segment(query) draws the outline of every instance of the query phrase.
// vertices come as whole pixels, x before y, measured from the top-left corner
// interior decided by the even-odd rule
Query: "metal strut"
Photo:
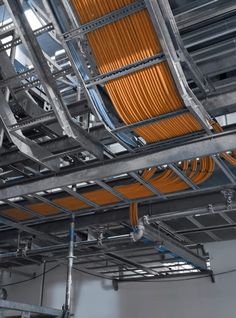
[[[60,125],[66,135],[76,140],[79,144],[98,158],[103,160],[103,147],[96,139],[91,137],[77,122],[73,120],[63,100],[52,73],[45,57],[25,15],[21,1],[17,0],[4,0],[4,3],[17,29],[20,30],[20,35],[22,42],[29,52],[30,58],[38,75],[39,79],[48,98]]]
[[[67,272],[66,292],[65,298],[64,313],[63,317],[70,317],[71,305],[71,301],[72,281],[72,271],[74,259],[74,245],[75,225],[75,217],[76,216],[72,215],[71,224],[70,222],[69,239],[69,251],[68,255]]]

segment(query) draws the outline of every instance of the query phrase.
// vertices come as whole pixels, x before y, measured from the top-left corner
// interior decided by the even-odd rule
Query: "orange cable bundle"
[[[152,168],[150,169],[145,169],[142,173],[142,178],[147,181],[153,186],[163,193],[168,193],[180,191],[188,188],[189,186],[183,181],[169,168],[159,174],[157,168]],[[212,173],[214,169],[214,160],[209,157],[205,157],[198,160],[184,161],[181,168],[183,172],[197,184],[204,182]],[[147,198],[153,196],[153,193],[145,186],[137,182],[135,182],[125,185],[115,186],[114,189],[133,201],[141,198]],[[100,205],[112,204],[121,201],[118,197],[103,189],[84,193],[83,196]],[[76,210],[89,208],[89,206],[77,198],[70,196],[66,196],[61,198],[53,199],[52,202],[62,206],[70,211],[76,211]],[[38,208],[38,204],[28,204],[27,207],[40,214],[45,215],[52,215],[60,212],[59,209],[53,209],[48,204],[41,203],[40,209]],[[28,220],[31,216],[25,212],[19,209],[11,208],[4,211],[5,215],[14,219],[21,220]],[[137,222],[137,207],[134,202],[130,207],[130,222],[135,226]]]
[[[108,82],[105,86],[110,97],[119,115],[126,125],[137,122],[160,115],[178,110],[183,108],[183,103],[179,95],[167,64],[166,61],[152,66]],[[92,49],[99,70],[101,74],[109,72],[122,67],[142,60],[154,56],[162,51],[162,50],[146,8],[136,13],[93,31],[88,34],[88,41]],[[148,142],[153,142],[184,135],[201,130],[201,126],[193,116],[189,113],[148,125],[135,129],[136,133]],[[73,2],[80,19],[81,23],[86,23],[112,11],[123,7],[133,2],[130,0],[109,0],[105,1],[101,0],[74,0]]]
[[[153,66],[137,71],[125,76],[120,77],[105,84],[105,86],[116,110],[124,123],[129,124],[167,113],[179,110],[183,108],[183,103],[177,90],[168,66],[166,62],[162,62]],[[146,8],[136,13],[93,31],[88,34],[88,41],[91,47],[101,74],[106,73],[138,61],[154,56],[162,51],[162,50]],[[148,143],[184,135],[201,130],[201,126],[193,116],[192,114],[188,113],[154,123],[135,129],[136,134],[144,138]],[[132,0],[108,0],[105,2],[101,0],[74,0],[73,3],[82,24],[86,23],[102,16],[110,12],[121,8],[133,2]],[[164,192],[168,192],[177,191],[189,187],[171,170],[167,168],[167,171],[150,181],[155,187]],[[211,159],[201,158],[199,164],[194,160],[194,168],[195,172],[191,171],[189,177],[194,179],[198,185],[211,175],[214,164]],[[132,193],[141,192],[145,187],[135,182],[133,185],[116,187],[116,189],[129,196]],[[146,189],[146,191],[142,191],[142,195],[150,194],[150,190]]]
[[[134,202],[130,204],[130,224],[134,227],[136,227],[138,224],[138,204],[135,202]]]

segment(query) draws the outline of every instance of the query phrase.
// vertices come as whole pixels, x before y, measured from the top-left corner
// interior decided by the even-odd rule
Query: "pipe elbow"
[[[137,228],[134,232],[131,233],[131,237],[134,242],[137,242],[138,241],[143,237],[145,228],[143,224],[139,224]]]

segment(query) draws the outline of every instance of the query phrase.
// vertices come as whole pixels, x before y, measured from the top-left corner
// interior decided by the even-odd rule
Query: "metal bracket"
[[[213,204],[209,204],[208,207],[208,211],[213,214],[215,213]]]
[[[117,279],[113,279],[112,282],[112,284],[114,291],[118,291],[119,287],[119,283]]]
[[[97,239],[97,243],[98,247],[102,247],[103,245],[104,234],[104,230],[105,229],[101,228],[98,230]]]
[[[230,189],[225,189],[227,190],[222,190],[221,192],[224,196],[224,197],[226,200],[227,210],[231,210],[232,208],[232,200],[234,192],[234,190]]]
[[[21,314],[21,318],[30,318],[31,317],[31,313],[27,311],[23,311]]]
[[[211,271],[210,276],[212,284],[213,283],[215,283],[215,276],[213,271]]]

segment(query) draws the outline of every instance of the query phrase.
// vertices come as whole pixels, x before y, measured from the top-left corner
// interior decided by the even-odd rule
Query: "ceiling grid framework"
[[[181,5],[181,1],[148,0],[126,1],[116,1],[105,9],[93,8],[93,19],[86,12],[86,2],[53,0],[40,2],[34,1],[4,0],[0,6],[0,10],[8,10],[9,16],[1,21],[0,34],[1,143],[0,162],[0,242],[6,251],[1,254],[1,267],[15,266],[14,259],[21,265],[44,262],[44,254],[47,261],[62,260],[67,255],[68,245],[66,241],[70,220],[74,216],[77,241],[73,250],[79,258],[78,268],[112,279],[123,281],[158,279],[191,275],[212,275],[209,265],[209,257],[202,246],[198,252],[198,245],[210,241],[218,241],[236,237],[235,197],[236,165],[235,153],[236,145],[235,91],[236,65],[234,60],[234,19],[236,12],[234,1],[193,1],[187,5]],[[158,90],[155,85],[163,78],[168,82],[169,90],[180,104],[142,117],[142,110],[121,109],[129,104],[128,91],[122,91],[130,78],[133,86],[130,92],[135,92],[140,100],[144,91],[145,98]],[[99,47],[112,29],[117,40],[126,22],[129,27],[126,32],[141,32],[137,21],[142,21],[148,29],[150,38],[155,42],[131,43],[131,52],[122,52],[122,58],[108,53]],[[131,204],[137,204],[138,223],[133,226],[130,214]],[[145,228],[143,235],[150,243],[146,246],[142,238],[135,242],[135,233],[140,231],[139,225]],[[34,241],[36,246],[26,251],[18,246],[21,241]],[[39,24],[34,27],[26,12],[31,12]],[[150,45],[144,54],[139,54],[137,46]],[[164,133],[182,124],[178,134]],[[147,74],[154,79],[150,89],[146,86]],[[222,129],[218,127],[217,120],[224,125]],[[136,87],[139,75],[140,92]],[[225,18],[229,22],[227,26],[223,26]],[[144,100],[145,110],[150,106]],[[228,62],[222,64],[224,57]],[[110,38],[110,48],[113,42]]]

